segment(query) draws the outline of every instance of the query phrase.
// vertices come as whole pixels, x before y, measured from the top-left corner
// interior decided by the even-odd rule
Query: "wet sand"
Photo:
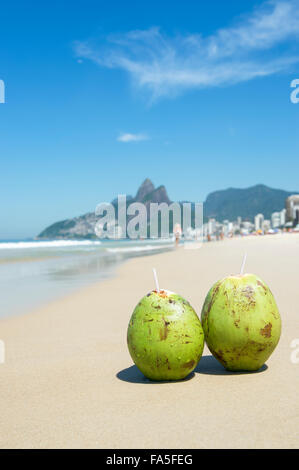
[[[119,268],[116,277],[85,288],[26,315],[0,320],[0,339],[5,342],[6,352],[5,364],[0,364],[0,448],[65,448],[69,447],[92,448],[294,448],[299,446],[299,364],[291,363],[291,342],[299,336],[299,295],[298,284],[299,234],[280,235],[229,240],[206,244],[199,250],[180,249],[176,251],[130,260]],[[248,254],[245,271],[257,274],[270,286],[279,307],[282,319],[282,335],[279,345],[265,366],[257,373],[239,374],[227,372],[210,354],[206,347],[199,365],[189,380],[173,383],[153,383],[145,379],[133,364],[126,346],[126,330],[131,313],[141,297],[153,288],[152,267],[157,268],[161,287],[179,293],[188,299],[199,315],[206,293],[216,280],[238,272],[245,250]]]

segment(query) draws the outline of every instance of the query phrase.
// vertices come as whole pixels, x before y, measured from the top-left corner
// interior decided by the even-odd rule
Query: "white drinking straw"
[[[247,253],[245,253],[243,259],[241,268],[240,273],[240,275],[243,275],[245,265],[247,257]]]
[[[158,279],[157,275],[156,270],[157,269],[153,268],[153,272],[156,288],[158,294],[160,292]]]

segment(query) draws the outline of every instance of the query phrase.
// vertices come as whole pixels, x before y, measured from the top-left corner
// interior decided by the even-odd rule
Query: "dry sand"
[[[183,249],[173,252],[130,260],[119,268],[117,277],[89,287],[27,315],[5,319],[0,321],[0,337],[6,344],[6,362],[0,366],[0,448],[64,448],[68,447],[95,448],[296,448],[299,443],[299,365],[291,362],[291,341],[299,336],[299,267],[299,234],[287,235],[239,239],[207,244],[197,251]],[[133,364],[126,347],[126,329],[131,314],[139,299],[153,287],[152,266],[156,267],[159,275],[161,287],[178,292],[188,299],[199,315],[207,291],[216,280],[239,270],[245,249],[248,253],[246,272],[255,272],[271,286],[281,312],[283,327],[280,343],[261,373],[235,374],[226,372],[206,349],[193,377],[183,382],[158,384],[146,381]]]

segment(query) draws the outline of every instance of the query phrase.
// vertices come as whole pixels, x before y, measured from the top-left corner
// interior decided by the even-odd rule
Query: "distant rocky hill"
[[[204,213],[206,217],[215,217],[218,221],[222,221],[226,219],[235,221],[238,216],[252,221],[255,215],[259,213],[263,214],[268,220],[273,212],[282,210],[285,206],[285,199],[292,194],[296,194],[297,192],[290,192],[278,189],[273,189],[261,184],[244,189],[230,188],[224,190],[216,191],[209,194],[204,205]]]
[[[282,190],[270,188],[264,185],[258,185],[244,189],[229,188],[229,189],[213,192],[209,194],[204,204],[204,215],[205,221],[212,216],[221,222],[226,219],[235,220],[240,215],[243,219],[252,220],[257,213],[263,213],[266,218],[270,218],[272,212],[283,210],[285,203],[285,199],[290,195],[297,192],[289,192]],[[57,222],[49,226],[38,235],[37,239],[57,239],[62,238],[66,239],[79,238],[89,239],[96,238],[94,230],[98,218],[93,211],[78,217]],[[133,202],[143,202],[148,209],[151,202],[160,203],[171,203],[164,186],[154,187],[153,183],[147,178],[139,188],[135,197],[127,196],[127,205]],[[115,207],[117,217],[117,198],[111,202]]]

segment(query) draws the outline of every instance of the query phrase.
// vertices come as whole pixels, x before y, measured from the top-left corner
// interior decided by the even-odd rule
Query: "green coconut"
[[[200,321],[196,313],[189,303],[181,296],[169,291],[162,290],[151,292],[140,300],[133,313],[128,326],[127,337],[128,348],[131,356],[138,369],[149,379],[158,381],[183,379],[194,370],[202,355],[204,344],[204,335]]]
[[[281,318],[274,297],[268,286],[258,276],[251,274],[240,275],[227,277],[215,283],[208,293],[202,309],[201,318],[206,342],[210,351],[226,369],[234,371],[243,370],[253,371],[260,369],[273,352],[279,341],[281,330]]]

